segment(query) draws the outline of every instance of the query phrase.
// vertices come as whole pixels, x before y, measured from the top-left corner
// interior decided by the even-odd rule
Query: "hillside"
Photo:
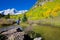
[[[38,0],[34,6],[31,8],[33,9],[31,9],[26,13],[27,17],[31,20],[35,20],[47,18],[51,18],[55,17],[60,16],[60,0],[50,0],[46,1],[46,0],[45,1],[41,0]]]

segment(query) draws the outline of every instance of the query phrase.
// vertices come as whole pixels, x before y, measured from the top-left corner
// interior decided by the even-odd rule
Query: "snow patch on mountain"
[[[12,8],[13,9],[9,9],[1,11],[0,10],[0,14],[6,15],[10,14],[11,15],[16,15],[24,13],[28,11],[29,10],[23,10],[17,11],[16,9]]]

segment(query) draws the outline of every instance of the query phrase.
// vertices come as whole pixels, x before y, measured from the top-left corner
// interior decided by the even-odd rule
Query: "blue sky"
[[[18,10],[28,10],[35,4],[37,0],[0,0],[0,10],[6,10],[4,9],[14,8]]]

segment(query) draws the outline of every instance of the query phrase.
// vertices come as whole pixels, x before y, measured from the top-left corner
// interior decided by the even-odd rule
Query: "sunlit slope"
[[[38,6],[34,8],[34,5],[31,10],[26,13],[27,17],[31,20],[36,20],[46,18],[52,18],[58,16],[60,16],[60,0],[55,0],[52,2],[47,2],[42,5],[43,6]],[[37,3],[36,5],[38,5]]]
[[[13,19],[17,20],[18,18],[22,18],[23,14],[18,14],[20,15],[10,15],[10,18]]]

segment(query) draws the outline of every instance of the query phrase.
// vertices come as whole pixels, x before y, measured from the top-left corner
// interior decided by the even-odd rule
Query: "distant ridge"
[[[6,15],[10,14],[11,15],[16,15],[21,14],[27,12],[27,10],[22,10],[18,11],[14,8],[10,9],[8,9],[0,11],[0,14]]]

